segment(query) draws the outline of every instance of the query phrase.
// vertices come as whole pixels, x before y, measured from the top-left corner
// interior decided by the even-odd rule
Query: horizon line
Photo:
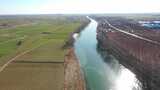
[[[123,13],[30,13],[22,14],[24,13],[10,14],[0,14],[0,16],[5,16],[9,15],[7,16],[12,15],[95,15],[96,14],[100,15],[107,14],[105,15],[109,14],[113,14],[116,15],[121,14],[119,15],[132,14],[160,14],[160,12],[141,12],[143,13],[137,12],[138,13],[134,12],[136,13],[131,13],[123,12],[125,13],[121,12]]]

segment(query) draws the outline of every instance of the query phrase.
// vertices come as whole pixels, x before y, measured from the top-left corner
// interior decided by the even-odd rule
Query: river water
[[[99,49],[97,44],[98,44],[96,37],[96,33],[97,23],[96,21],[88,17],[91,21],[89,25],[80,33],[78,34],[74,34],[74,37],[76,40],[74,44],[75,52],[78,59],[80,63],[82,71],[84,75],[86,82],[87,90],[141,90],[141,85],[137,78],[136,79],[136,75],[119,63],[114,56],[107,54],[107,52],[106,51],[102,51]]]

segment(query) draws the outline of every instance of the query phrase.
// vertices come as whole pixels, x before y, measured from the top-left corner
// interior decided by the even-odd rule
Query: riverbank
[[[85,87],[86,89],[85,85],[85,81],[81,71],[80,65],[77,59],[73,48],[69,48],[65,57],[64,66],[65,70],[64,74],[65,73],[64,89],[65,90],[86,90]]]
[[[81,71],[82,71],[80,67],[80,65],[79,61],[76,56],[74,50],[73,45],[75,40],[73,36],[73,34],[78,33],[80,33],[90,22],[90,20],[85,21],[87,22],[82,23],[82,25],[76,30],[69,35],[68,39],[63,47],[63,48],[67,48],[67,52],[65,56],[64,63],[64,76],[65,74],[64,83],[64,90],[86,90],[86,85],[83,74]]]
[[[110,53],[114,55],[119,61],[121,63],[128,68],[137,75],[137,78],[142,82],[142,86],[144,90],[159,90],[160,87],[159,86],[160,79],[159,74],[160,70],[159,72],[159,45],[154,44],[134,37],[117,31],[110,27],[107,23],[99,21],[99,25],[97,31],[97,38],[99,42],[99,46],[104,49],[105,49]],[[105,20],[104,18],[103,20]]]

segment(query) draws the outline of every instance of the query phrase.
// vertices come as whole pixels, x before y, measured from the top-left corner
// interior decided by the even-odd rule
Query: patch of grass
[[[17,49],[16,43],[18,42],[15,40],[14,41],[6,42],[7,43],[0,44],[0,57],[1,57],[8,54],[9,53],[13,52],[16,48]]]
[[[63,62],[65,53],[63,52],[66,51],[62,49],[62,46],[64,41],[62,40],[52,39],[54,40],[51,40],[45,44],[39,47],[23,56],[17,59],[17,61],[35,61],[40,62],[38,61],[43,62],[44,60],[44,62],[48,61],[47,62],[49,61],[54,62]]]

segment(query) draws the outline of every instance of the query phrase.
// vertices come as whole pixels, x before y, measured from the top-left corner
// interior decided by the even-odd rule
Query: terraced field
[[[28,16],[27,19],[25,15],[24,19],[22,16],[16,16],[16,18],[12,16],[5,20],[14,20],[18,22],[25,20],[23,19],[30,20],[30,24],[24,25],[16,25],[11,27],[7,27],[0,29],[0,86],[2,90],[61,90],[63,89],[64,79],[64,57],[66,53],[66,50],[62,48],[69,36],[69,34],[79,28],[82,24],[82,23],[87,22],[86,18],[82,16]],[[4,23],[5,22],[1,22],[1,17],[0,19],[0,23]]]

